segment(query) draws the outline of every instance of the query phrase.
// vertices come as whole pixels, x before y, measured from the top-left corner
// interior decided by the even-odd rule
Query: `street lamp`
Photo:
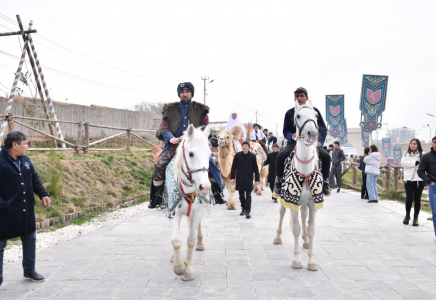
[[[210,79],[206,76],[201,78],[204,82],[204,104],[206,104],[206,94],[207,96],[206,89],[206,85],[210,83],[214,82],[214,80],[212,80],[207,83],[205,82]]]
[[[428,113],[426,114],[433,117],[436,117],[436,116]]]
[[[430,132],[430,136],[429,140],[431,143],[432,137],[432,129],[435,129],[436,127],[433,127],[433,128],[429,126],[431,125],[427,124],[426,126],[422,126],[422,127],[427,128],[429,128]]]

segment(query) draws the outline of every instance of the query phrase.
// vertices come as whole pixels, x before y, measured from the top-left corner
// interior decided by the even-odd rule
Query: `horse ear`
[[[203,132],[203,133],[207,140],[209,138],[210,132],[210,126],[208,125],[204,127]]]
[[[194,136],[195,129],[193,125],[192,124],[188,126],[187,133],[187,138],[190,139]]]
[[[299,101],[295,101],[295,110],[297,110],[301,107],[300,106],[298,102]]]
[[[313,108],[313,104],[311,100],[308,100],[307,102],[308,106],[311,106],[309,107]]]

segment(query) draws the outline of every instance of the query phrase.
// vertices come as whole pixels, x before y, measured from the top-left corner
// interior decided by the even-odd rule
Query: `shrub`
[[[47,180],[47,191],[51,197],[57,198],[61,196],[62,192],[62,172],[60,164],[60,158],[52,148],[48,156],[49,160],[48,162],[48,166],[46,170]]]

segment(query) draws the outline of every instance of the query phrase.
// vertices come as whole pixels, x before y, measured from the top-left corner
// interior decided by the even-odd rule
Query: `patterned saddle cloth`
[[[282,197],[280,197],[280,202],[284,207],[289,208],[295,211],[299,211],[301,194],[303,187],[303,183],[310,190],[315,204],[315,209],[322,208],[324,204],[323,183],[322,175],[320,171],[321,167],[316,167],[314,171],[307,176],[301,174],[295,169],[294,158],[293,160],[294,154],[292,152],[285,162],[285,167],[284,182],[282,186]]]
[[[175,156],[167,166],[165,176],[165,184],[163,196],[164,202],[167,208],[167,212],[165,216],[170,219],[174,217],[177,207],[181,208],[181,201],[192,195],[184,195],[180,187],[176,182],[174,175],[174,170]],[[192,197],[196,197],[192,201],[192,203],[196,202],[203,203],[205,207],[210,208],[210,193],[204,196],[201,196],[193,194]]]

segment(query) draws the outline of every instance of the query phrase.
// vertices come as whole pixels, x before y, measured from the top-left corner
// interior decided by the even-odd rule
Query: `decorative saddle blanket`
[[[233,138],[232,141],[233,148],[236,154],[237,153],[242,151],[242,146],[239,140],[235,138]]]
[[[315,209],[322,208],[324,203],[323,186],[323,182],[320,168],[316,167],[314,171],[307,176],[301,174],[296,170],[293,157],[295,153],[293,153],[285,160],[285,167],[284,182],[282,186],[282,198],[280,198],[280,203],[285,207],[297,211],[299,211],[301,194],[303,187],[303,183],[310,190],[315,204]]]
[[[210,194],[204,196],[200,196],[195,194],[184,194],[181,189],[181,185],[177,185],[174,175],[174,170],[175,156],[167,166],[165,175],[165,186],[163,196],[164,201],[167,206],[167,212],[165,216],[170,219],[175,215],[176,209],[177,207],[181,208],[181,201],[184,199],[189,202],[194,203],[194,202],[203,203],[209,210],[210,206]],[[190,210],[188,210],[188,215],[189,217]]]

